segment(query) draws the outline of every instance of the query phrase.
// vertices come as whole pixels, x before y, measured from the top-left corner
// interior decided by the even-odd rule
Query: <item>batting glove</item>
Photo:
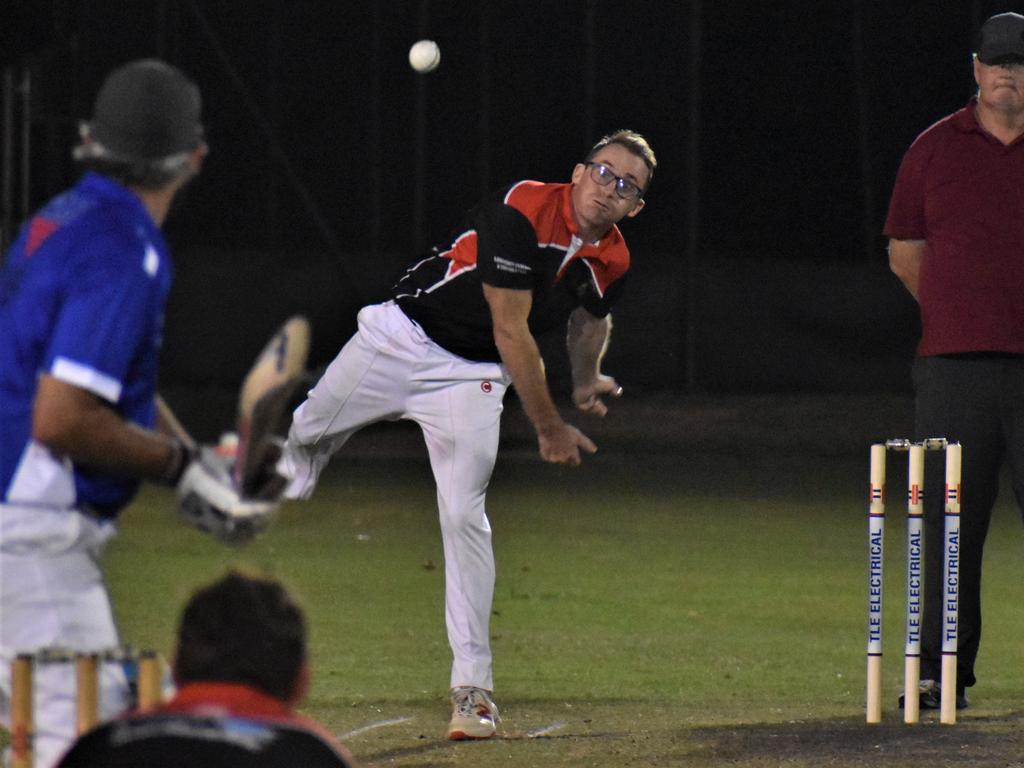
[[[203,447],[194,460],[190,462],[177,485],[178,507],[179,514],[188,522],[201,530],[210,533],[226,544],[245,544],[266,528],[279,505],[277,499],[251,500],[241,498],[232,481],[230,459],[218,455],[213,448]]]

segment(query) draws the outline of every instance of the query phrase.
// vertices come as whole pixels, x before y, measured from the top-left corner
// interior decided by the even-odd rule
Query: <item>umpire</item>
[[[1008,459],[1016,500],[1024,509],[1024,258],[1024,192],[1024,16],[1005,12],[988,19],[980,29],[972,65],[979,90],[963,108],[932,125],[915,140],[900,165],[886,224],[891,268],[919,303],[923,330],[913,371],[916,397],[915,431],[918,438],[941,436],[963,443],[963,489],[961,513],[959,630],[957,708],[967,707],[965,688],[976,684],[975,664],[981,637],[981,578],[983,549],[997,492],[1001,465]],[[922,708],[939,708],[940,696],[943,530],[943,498],[934,493],[926,497],[926,586],[920,699]],[[941,487],[941,479],[929,475],[928,487]]]

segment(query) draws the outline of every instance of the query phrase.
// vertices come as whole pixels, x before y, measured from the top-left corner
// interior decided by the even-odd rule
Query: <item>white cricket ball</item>
[[[441,53],[438,44],[431,40],[420,40],[411,47],[409,53],[409,62],[413,69],[421,73],[428,73],[437,68],[441,60]]]

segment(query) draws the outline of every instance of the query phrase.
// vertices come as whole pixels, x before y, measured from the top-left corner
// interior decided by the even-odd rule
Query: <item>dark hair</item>
[[[221,579],[197,591],[186,605],[180,621],[175,666],[176,679],[180,684],[203,681],[235,682],[251,685],[278,699],[287,700],[292,696],[306,653],[306,624],[303,612],[281,584],[273,580],[247,576],[232,570]]]
[[[650,186],[657,163],[655,155],[647,140],[640,134],[634,131],[626,129],[621,129],[601,138],[591,149],[585,158],[585,162],[591,162],[596,154],[602,149],[610,144],[619,144],[638,157],[643,160],[649,171],[649,177],[641,193],[645,193]]]

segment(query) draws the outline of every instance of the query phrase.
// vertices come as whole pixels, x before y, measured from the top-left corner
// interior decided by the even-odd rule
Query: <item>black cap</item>
[[[1007,12],[990,17],[981,27],[975,53],[981,62],[988,65],[1016,62],[1024,63],[1024,16],[1016,13]]]
[[[82,125],[82,136],[89,139],[76,152],[76,157],[112,157],[118,159],[151,161],[170,157],[195,149],[202,141],[203,129],[200,121],[201,101],[198,87],[176,68],[158,59],[144,59],[126,64],[108,75],[96,98],[92,120]]]

